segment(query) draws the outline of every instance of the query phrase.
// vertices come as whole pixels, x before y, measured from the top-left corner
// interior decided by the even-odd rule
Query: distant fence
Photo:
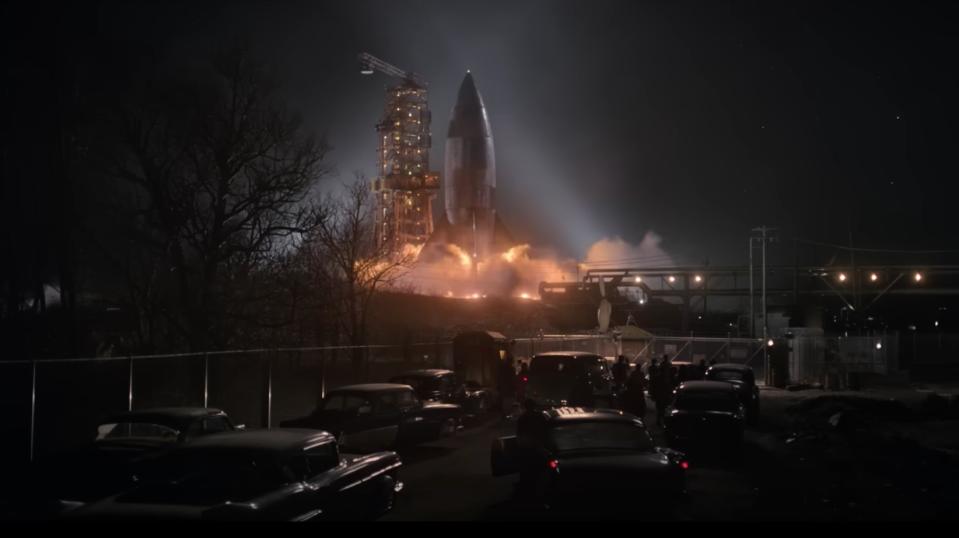
[[[789,377],[792,382],[806,384],[819,383],[831,388],[848,388],[850,375],[874,375],[885,376],[897,374],[900,370],[900,340],[898,332],[873,336],[838,336],[802,335],[788,340],[789,352]]]
[[[310,413],[329,388],[355,383],[384,381],[408,369],[430,367],[452,368],[452,344],[449,340],[423,343],[361,346],[364,358],[358,366],[350,359],[354,346],[234,350],[199,353],[36,360],[0,361],[0,407],[3,411],[0,423],[0,457],[11,465],[91,440],[99,422],[110,415],[127,410],[169,406],[199,406],[225,409],[235,422],[255,427],[275,427],[279,422]],[[580,350],[615,356],[616,345],[607,337],[596,335],[548,335],[540,337],[514,339],[513,351],[517,357],[526,358],[540,352],[558,350]]]
[[[450,365],[452,349],[449,341],[428,343],[363,346],[364,360],[358,365],[353,364],[350,355],[354,348],[348,346],[236,350],[200,353],[38,360],[0,361],[0,408],[4,410],[0,427],[0,456],[7,462],[21,461],[90,440],[99,421],[112,414],[133,409],[169,406],[206,406],[225,409],[234,421],[256,427],[274,427],[279,421],[310,413],[328,387],[370,381],[382,381],[407,369]]]

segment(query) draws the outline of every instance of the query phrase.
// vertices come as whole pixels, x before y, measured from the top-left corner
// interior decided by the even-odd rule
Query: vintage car
[[[439,369],[421,369],[409,371],[391,378],[390,383],[410,385],[421,400],[429,402],[442,402],[456,404],[462,407],[464,414],[475,416],[485,415],[493,403],[493,396],[490,391],[471,383],[464,383],[453,370]]]
[[[691,381],[680,384],[674,392],[672,403],[666,410],[665,425],[665,433],[670,446],[685,449],[693,448],[737,454],[743,443],[744,433],[745,412],[736,387],[729,383],[716,381]]]
[[[59,513],[118,492],[131,485],[133,475],[143,462],[174,447],[205,435],[242,428],[233,424],[225,412],[219,409],[196,407],[171,407],[140,410],[119,413],[104,420],[97,426],[95,439],[89,444],[77,450],[51,454],[40,459],[30,471],[18,509],[27,516],[44,517]]]
[[[530,400],[538,407],[582,406],[587,407],[614,407],[618,398],[609,365],[603,357],[592,353],[573,351],[538,353],[530,361],[526,391],[526,399]]]
[[[751,424],[758,422],[760,406],[758,385],[756,385],[754,372],[751,367],[742,364],[726,363],[712,365],[706,372],[706,380],[729,382],[737,388],[741,402],[745,408],[747,421]]]
[[[72,519],[173,519],[300,521],[334,519],[372,519],[390,510],[402,485],[398,477],[401,460],[395,452],[382,452],[366,455],[341,454],[334,437],[328,433],[311,430],[260,430],[231,432],[209,435],[170,451],[144,467],[137,477],[137,485],[131,489],[67,513],[64,517]]]
[[[459,405],[434,402],[423,402],[416,394],[411,386],[403,384],[380,383],[344,386],[330,391],[310,416],[281,422],[281,427],[317,429],[332,432],[343,446],[353,450],[365,451],[402,447],[454,434],[461,425],[462,409]]]
[[[520,497],[545,507],[592,511],[619,508],[617,501],[624,503],[632,510],[647,507],[658,511],[669,510],[685,498],[686,469],[690,467],[683,454],[672,449],[655,446],[642,421],[633,415],[616,410],[563,407],[544,410],[528,410],[517,422],[517,435],[494,440],[491,452],[492,475],[500,476],[518,473],[520,477],[518,492]]]

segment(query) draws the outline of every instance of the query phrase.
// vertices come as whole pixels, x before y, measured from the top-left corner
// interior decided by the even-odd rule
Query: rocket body
[[[494,230],[496,221],[495,202],[496,176],[494,145],[486,109],[471,74],[467,73],[459,89],[456,103],[453,108],[446,141],[444,175],[445,201],[446,215],[454,235],[453,241],[479,259],[487,257],[493,248]]]

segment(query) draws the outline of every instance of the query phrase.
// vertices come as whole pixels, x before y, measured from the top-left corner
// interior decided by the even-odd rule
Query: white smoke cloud
[[[583,263],[590,268],[662,267],[675,265],[672,258],[660,245],[663,239],[653,231],[648,231],[638,244],[632,244],[625,241],[620,237],[604,238],[592,244],[587,251],[586,258]]]
[[[631,244],[619,237],[604,238],[592,244],[582,262],[568,258],[560,258],[550,249],[535,249],[526,244],[519,245],[482,261],[474,268],[469,255],[454,245],[446,245],[438,251],[441,258],[430,261],[419,260],[394,284],[398,288],[416,293],[464,298],[481,298],[488,295],[538,298],[538,287],[541,282],[576,281],[586,269],[641,267],[657,267],[673,265],[673,258],[661,248],[661,236],[649,231],[638,244]]]

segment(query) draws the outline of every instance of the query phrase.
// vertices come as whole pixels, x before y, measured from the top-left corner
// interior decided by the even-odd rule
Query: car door
[[[422,402],[413,391],[409,390],[394,391],[400,415],[400,438],[404,442],[421,442],[434,436],[439,429],[439,418],[435,413],[431,413],[424,409]]]
[[[372,451],[384,449],[391,447],[395,444],[398,430],[398,413],[383,407],[380,393],[369,396],[351,395],[346,399],[344,413],[344,430],[340,440],[342,446],[360,451]]]

